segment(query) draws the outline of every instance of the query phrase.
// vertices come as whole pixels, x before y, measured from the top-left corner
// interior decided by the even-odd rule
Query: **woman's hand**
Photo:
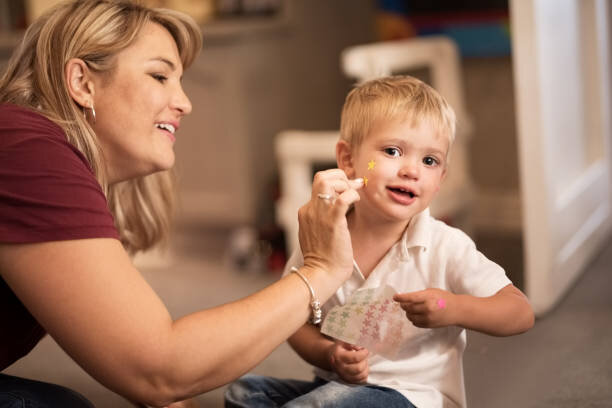
[[[304,266],[318,268],[333,274],[337,274],[344,280],[350,276],[353,266],[353,254],[350,235],[348,229],[346,214],[351,204],[359,200],[359,195],[357,190],[363,186],[363,179],[349,180],[344,172],[339,169],[332,169],[316,173],[314,177],[311,200],[298,210],[300,244],[304,260]]]
[[[331,366],[335,372],[339,375],[341,379],[349,383],[357,384],[366,382],[369,374],[369,366],[368,361],[369,351],[365,348],[356,346],[340,341],[336,341],[329,351],[329,359]]]

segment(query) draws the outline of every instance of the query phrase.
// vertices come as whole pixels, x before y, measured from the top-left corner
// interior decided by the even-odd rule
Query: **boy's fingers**
[[[424,291],[416,291],[418,292],[399,293],[394,295],[393,298],[396,302],[405,303],[419,303],[424,301],[425,299],[425,295]]]
[[[336,340],[337,343],[347,350],[355,350],[357,346],[354,345],[343,341],[341,340]]]
[[[410,314],[423,314],[429,311],[428,306],[424,303],[417,303],[415,304],[409,304],[403,305],[401,306],[403,310]]]
[[[356,350],[346,350],[346,349],[341,352],[339,356],[342,362],[346,364],[353,364],[358,363],[362,361],[368,357],[369,353],[368,349]]]
[[[363,361],[355,364],[349,364],[343,365],[340,370],[345,377],[349,377],[353,379],[353,380],[360,377],[367,377],[369,371],[369,367],[367,361]]]
[[[346,365],[344,368],[344,372],[349,375],[353,377],[358,376],[362,372],[364,368],[359,365],[355,364],[351,365]]]

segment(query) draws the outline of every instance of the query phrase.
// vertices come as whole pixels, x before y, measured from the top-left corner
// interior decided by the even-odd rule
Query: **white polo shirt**
[[[385,284],[391,286],[399,293],[412,292],[430,288],[440,288],[456,294],[467,294],[479,297],[490,297],[504,287],[512,283],[506,276],[503,268],[488,259],[476,249],[474,242],[463,232],[431,217],[427,209],[413,217],[402,237],[387,253],[366,280],[355,263],[353,274],[323,306],[323,317],[334,306],[343,304],[355,290],[363,288],[374,288]],[[456,326],[432,329],[423,329],[412,326],[413,330],[402,339],[403,345],[397,360],[391,361],[377,355],[371,355],[369,359],[370,372],[367,383],[393,388],[405,395],[417,408],[466,407],[462,362],[462,358],[466,343],[466,334],[463,328]],[[299,250],[291,256],[285,269],[285,275],[292,266],[303,266],[303,257]],[[315,368],[316,375],[328,380],[339,380],[335,373]]]

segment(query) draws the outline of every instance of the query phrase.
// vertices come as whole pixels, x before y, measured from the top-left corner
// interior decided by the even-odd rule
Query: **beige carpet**
[[[554,311],[544,318],[537,321],[535,328],[527,334],[509,338],[496,338],[469,332],[465,364],[466,386],[470,407],[497,408],[612,407],[612,267],[612,243],[600,255],[577,283],[575,287]],[[256,271],[236,271],[226,259],[224,250],[227,236],[226,231],[203,231],[178,236],[172,259],[164,261],[168,267],[153,266],[155,259],[147,261],[142,269],[145,276],[167,305],[173,316],[177,317],[196,310],[226,302],[247,295],[273,281],[276,277]],[[5,372],[11,374],[55,382],[78,390],[99,407],[132,407],[126,401],[96,383],[65,355],[51,339],[45,338],[31,354]],[[287,345],[283,343],[253,372],[281,377],[310,378],[310,368],[295,355]],[[222,407],[223,387],[196,398],[201,407]],[[503,253],[504,238],[498,238],[495,242],[497,253]],[[508,252],[516,256],[516,241],[506,243],[513,250]]]

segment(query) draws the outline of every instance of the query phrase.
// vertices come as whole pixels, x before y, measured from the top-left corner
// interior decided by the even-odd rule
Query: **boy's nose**
[[[411,160],[409,161],[405,161],[402,165],[399,170],[399,176],[403,178],[418,179],[419,177],[419,167],[418,165],[415,161]]]

